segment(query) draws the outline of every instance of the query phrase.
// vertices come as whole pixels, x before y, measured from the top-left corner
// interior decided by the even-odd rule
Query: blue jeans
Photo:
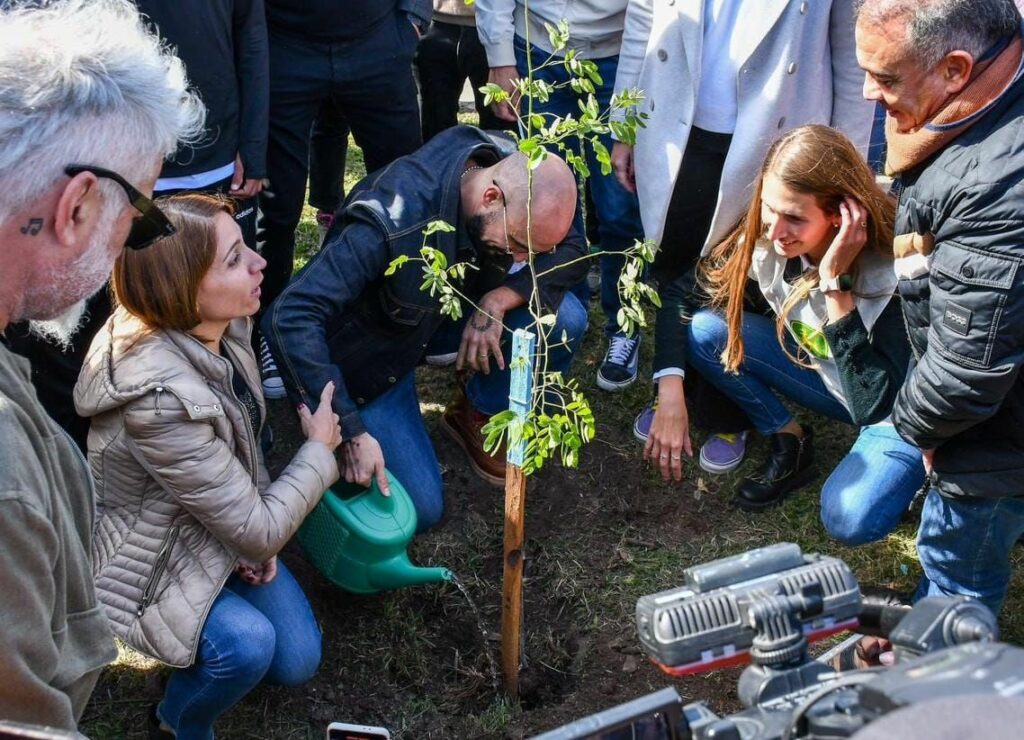
[[[927,596],[964,595],[976,598],[998,615],[1011,577],[1010,552],[1024,533],[1024,498],[962,498],[944,497],[935,489],[931,489],[925,501],[918,534],[917,551],[924,573],[914,600]]]
[[[168,681],[165,695],[158,708],[158,717],[176,730],[179,740],[206,740],[213,737],[213,723],[262,681],[278,685],[298,686],[312,678],[321,660],[321,633],[305,594],[283,563],[279,559],[277,576],[269,584],[250,587],[233,574],[214,601],[202,630],[195,662],[189,668],[174,671]]]
[[[591,193],[598,221],[598,231],[601,249],[606,252],[619,252],[633,245],[635,239],[643,239],[643,228],[640,218],[637,196],[623,188],[613,173],[603,176],[593,148],[587,146],[585,156],[590,175]],[[606,334],[610,335],[618,331],[616,316],[621,304],[617,287],[624,260],[620,255],[607,254],[601,256],[601,304],[607,319]],[[547,102],[533,101],[533,112],[563,117],[579,115],[578,101],[586,99],[574,93],[568,86],[552,93]],[[603,81],[594,91],[600,110],[605,111],[610,105],[618,62],[618,55],[594,60]],[[534,73],[534,79],[556,84],[567,83],[571,77],[560,63]],[[517,35],[514,40],[518,72],[525,79],[527,71],[527,48],[524,40]],[[532,44],[531,54],[534,65],[538,66],[548,57],[548,53]],[[609,133],[599,136],[601,142],[610,152],[614,144]],[[578,140],[565,142],[578,153]]]
[[[423,532],[438,524],[443,514],[443,489],[438,460],[427,431],[423,423],[415,383],[415,372],[410,372],[389,390],[360,409],[360,416],[367,432],[380,443],[386,467],[405,489],[413,502],[417,517],[417,532]]]
[[[774,318],[748,313],[743,318],[744,359],[737,374],[728,373],[719,359],[727,341],[727,325],[721,314],[703,309],[695,314],[689,327],[688,362],[703,376],[742,408],[762,435],[771,435],[784,427],[794,418],[777,394],[782,395],[819,414],[848,424],[852,423],[848,410],[828,391],[817,371],[795,365],[777,340]],[[825,482],[821,494],[821,519],[829,534],[847,545],[859,545],[879,539],[894,529],[924,480],[924,472],[919,450],[901,439],[889,421],[862,427],[853,447]],[[791,354],[795,352],[795,345],[787,334],[787,346]]]
[[[847,546],[855,546],[879,540],[889,534],[899,523],[924,481],[924,471],[920,450],[904,441],[887,421],[862,427],[852,447],[829,476],[822,489],[820,506],[822,523],[831,536]]]
[[[417,513],[417,531],[422,532],[437,524],[443,514],[443,489],[437,457],[422,420],[415,385],[415,373],[409,373],[387,392],[360,409],[360,415],[367,430],[381,445],[386,466],[409,493]],[[466,396],[475,409],[488,416],[507,408],[510,379],[509,363],[512,337],[506,331],[502,338],[506,370],[498,370],[492,361],[490,374],[475,373],[466,383]],[[568,346],[552,348],[549,357],[549,371],[567,373],[574,353],[585,332],[587,321],[586,309],[574,295],[566,293],[559,307],[551,336],[557,341],[564,329],[569,339]],[[447,322],[436,332],[429,345],[428,354],[439,354],[457,351],[467,314],[458,322]],[[533,321],[525,307],[509,312],[503,322],[512,330],[525,327]]]

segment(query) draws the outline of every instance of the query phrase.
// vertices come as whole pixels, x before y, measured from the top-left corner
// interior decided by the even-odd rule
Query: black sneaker
[[[287,395],[284,384],[265,338],[260,337],[260,367],[264,397],[270,399],[281,399]]]
[[[813,461],[813,430],[805,425],[802,439],[791,433],[776,433],[769,437],[770,454],[767,460],[756,474],[743,480],[732,502],[740,508],[749,511],[760,511],[781,503],[787,495],[810,482],[815,476]]]
[[[636,381],[638,374],[639,352],[641,337],[639,333],[632,337],[627,336],[622,333],[616,333],[609,339],[609,346],[597,376],[597,384],[601,389],[612,392],[621,391]]]

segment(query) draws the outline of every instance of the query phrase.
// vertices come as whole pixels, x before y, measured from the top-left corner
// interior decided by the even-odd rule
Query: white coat
[[[760,36],[748,38],[747,54],[737,73],[737,122],[724,165],[716,210],[703,252],[722,240],[743,214],[752,196],[753,184],[770,144],[782,133],[805,124],[816,123],[834,126],[849,136],[860,151],[866,154],[875,104],[862,98],[863,75],[856,62],[852,0],[736,0],[761,17]],[[615,90],[638,87],[647,95],[639,110],[649,114],[647,128],[639,130],[634,155],[635,177],[645,235],[660,244],[670,201],[691,130],[700,81],[705,0],[629,0]]]

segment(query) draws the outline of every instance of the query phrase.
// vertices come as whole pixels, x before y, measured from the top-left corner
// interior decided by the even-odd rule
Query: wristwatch
[[[840,274],[828,279],[820,280],[819,289],[822,293],[843,292],[850,292],[853,288],[853,280],[852,275],[846,273]]]

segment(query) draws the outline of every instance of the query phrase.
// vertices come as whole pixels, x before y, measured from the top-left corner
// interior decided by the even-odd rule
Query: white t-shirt
[[[716,133],[732,133],[735,129],[737,113],[737,80],[739,68],[743,61],[739,57],[742,47],[737,41],[747,25],[741,17],[740,10],[744,3],[740,0],[705,0],[701,67],[694,121],[696,127]],[[757,16],[757,11],[747,3],[747,16]]]

